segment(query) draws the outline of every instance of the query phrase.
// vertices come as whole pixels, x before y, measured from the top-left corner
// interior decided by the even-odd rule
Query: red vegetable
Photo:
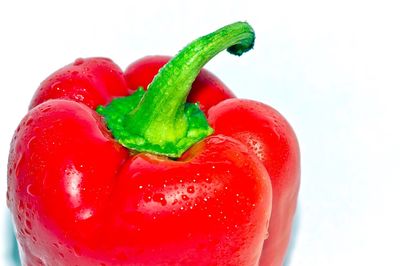
[[[188,97],[189,102],[199,102],[202,109],[208,116],[208,120],[216,133],[232,137],[239,140],[250,148],[257,155],[268,171],[273,189],[273,208],[268,231],[269,237],[265,242],[260,262],[260,266],[278,266],[283,264],[291,234],[292,223],[296,208],[300,181],[300,161],[298,144],[294,131],[284,117],[272,107],[254,101],[235,99],[228,100],[235,97],[224,84],[209,72],[203,69],[193,84],[191,91]],[[169,60],[169,56],[149,56],[136,61],[130,65],[125,73],[129,88],[147,87],[158,72]],[[218,105],[207,114],[208,109],[224,100],[227,100]]]
[[[24,265],[257,265],[262,254],[262,265],[281,262],[285,251],[298,189],[299,158],[296,138],[290,126],[276,111],[260,103],[232,98],[233,94],[212,74],[201,69],[215,54],[227,48],[230,53],[240,55],[253,47],[254,33],[247,23],[238,22],[222,28],[191,43],[166,64],[147,88],[150,79],[166,59],[162,57],[149,57],[130,66],[125,74],[127,85],[122,72],[112,61],[101,58],[81,59],[57,71],[44,81],[32,100],[31,108],[16,131],[10,148],[7,202],[13,216]],[[274,209],[271,221],[273,239],[267,241],[264,246],[272,204]],[[187,98],[200,105],[185,103],[195,77],[192,94]],[[272,262],[271,250],[277,254],[277,260]],[[137,89],[137,85],[146,86],[148,91]],[[208,120],[200,109],[209,111]],[[274,202],[269,173],[273,182]],[[278,241],[281,231],[283,242]]]
[[[295,212],[300,182],[300,165],[299,150],[297,140],[293,130],[283,116],[274,109],[264,104],[250,100],[236,99],[232,99],[222,102],[209,110],[208,119],[216,134],[221,134],[232,137],[245,144],[256,154],[267,170],[271,179],[273,194],[273,203],[268,232],[269,236],[265,241],[260,262],[260,266],[279,266],[283,264],[291,233],[292,223]],[[236,120],[242,123],[231,123]]]

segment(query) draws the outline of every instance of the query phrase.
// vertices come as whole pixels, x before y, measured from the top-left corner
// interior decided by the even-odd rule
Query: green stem
[[[226,26],[210,34],[199,38],[188,45],[182,50],[162,68],[148,88],[147,92],[142,91],[136,107],[131,107],[122,120],[122,126],[125,131],[123,138],[116,138],[124,145],[139,151],[144,151],[174,157],[178,157],[191,146],[212,133],[204,115],[196,105],[185,103],[192,84],[203,66],[218,53],[226,49],[234,55],[240,55],[253,48],[255,36],[253,30],[247,22],[238,22]],[[108,125],[115,136],[114,132],[107,121]]]

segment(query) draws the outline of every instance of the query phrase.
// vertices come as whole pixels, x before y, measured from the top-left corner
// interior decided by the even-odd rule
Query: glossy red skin
[[[50,99],[69,99],[83,103],[93,109],[99,105],[103,105],[109,102],[115,97],[126,96],[131,93],[126,83],[122,70],[114,62],[107,58],[79,58],[73,63],[63,67],[55,72],[42,82],[36,92],[30,104],[30,108]]]
[[[7,198],[9,207],[12,211],[24,265],[237,265],[256,265],[259,259],[271,209],[272,193],[268,174],[265,168],[249,148],[235,139],[222,135],[212,136],[195,145],[177,161],[145,154],[130,155],[128,151],[113,140],[98,114],[92,110],[93,106],[85,103],[94,103],[89,92],[83,99],[74,97],[74,92],[65,91],[60,100],[32,100],[42,103],[31,109],[21,123],[14,136],[10,151]]]
[[[290,125],[282,115],[271,107],[255,101],[233,99],[221,102],[226,99],[234,98],[225,85],[221,84],[218,79],[208,71],[202,70],[194,84],[189,98],[194,102],[198,100],[205,111],[215,105],[207,115],[212,126],[217,133],[221,133],[236,138],[254,151],[270,174],[273,188],[273,209],[269,229],[269,237],[265,242],[260,264],[262,266],[279,266],[283,265],[284,260],[290,238],[293,219],[297,203],[300,181],[300,152],[296,136]],[[147,56],[131,64],[126,71],[125,75],[128,85],[132,88],[140,86],[146,87],[150,83],[157,72],[171,57],[165,56]],[[206,73],[207,77],[201,77]]]
[[[206,113],[207,113],[208,109],[218,103],[226,99],[235,98],[235,96],[231,90],[217,77],[206,69],[202,69],[193,84],[187,100],[192,103],[200,103],[200,109]],[[160,69],[172,58],[169,56],[146,56],[136,61],[129,65],[125,72],[125,77],[129,88],[135,90],[139,87],[146,89]]]
[[[265,167],[270,175],[273,191],[273,202],[271,218],[268,231],[269,237],[265,242],[259,266],[279,266],[283,265],[284,260],[290,238],[293,219],[295,213],[300,183],[300,154],[298,142],[295,133],[284,117],[274,109],[262,103],[250,100],[236,99],[231,99],[220,103],[209,110],[208,117],[209,124],[214,128],[216,134],[222,134],[236,139],[248,146],[254,152]]]

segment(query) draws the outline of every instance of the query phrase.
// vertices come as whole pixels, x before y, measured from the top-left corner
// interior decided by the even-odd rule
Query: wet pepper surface
[[[79,59],[55,72],[42,83],[33,98],[28,113],[21,122],[12,140],[9,158],[7,203],[13,215],[23,265],[281,265],[286,251],[299,185],[299,150],[294,132],[285,119],[273,108],[255,101],[239,99],[215,76],[201,67],[223,49],[238,56],[253,48],[254,32],[247,23],[237,22],[193,41],[173,58],[162,56],[145,57],[129,66],[125,73],[108,58]]]

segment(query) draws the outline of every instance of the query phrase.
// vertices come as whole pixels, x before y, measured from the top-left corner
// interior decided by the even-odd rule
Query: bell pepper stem
[[[124,132],[115,134],[107,118],[105,108],[101,107],[97,110],[106,117],[106,121],[112,132],[123,145],[140,152],[144,151],[176,158],[181,156],[184,151],[213,132],[207,121],[205,116],[196,104],[189,104],[185,102],[190,91],[192,84],[203,66],[216,55],[225,49],[232,54],[241,55],[254,47],[255,32],[247,22],[237,22],[226,26],[214,32],[199,38],[192,42],[183,49],[162,68],[148,87],[146,92],[141,90],[131,105],[130,109],[120,121],[118,128]]]

